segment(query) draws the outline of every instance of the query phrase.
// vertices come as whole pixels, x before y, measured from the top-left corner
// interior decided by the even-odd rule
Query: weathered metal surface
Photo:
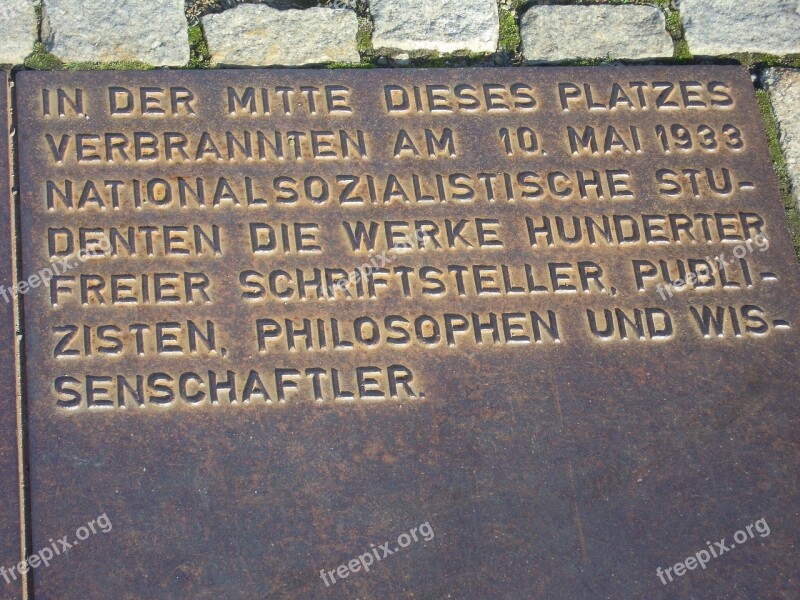
[[[758,597],[777,584],[783,597],[797,597],[798,475],[798,270],[748,73],[739,67],[584,69],[21,73],[17,79],[24,271],[33,274],[58,257],[108,238],[107,253],[86,259],[25,296],[33,549],[104,514],[114,524],[34,573],[34,591],[42,597],[118,598],[577,598]],[[772,529],[712,561],[662,583],[656,573],[763,517]],[[377,241],[373,252],[351,247],[358,221]],[[365,571],[355,559],[388,541],[390,552]],[[402,250],[385,245],[417,229],[429,233]],[[688,286],[664,286],[688,273],[697,272]]]
[[[0,71],[0,287],[0,367],[0,430],[2,437],[0,448],[0,598],[21,598],[23,576],[17,568],[22,557],[21,542],[20,481],[18,406],[16,359],[16,329],[14,317],[13,269],[14,255],[12,243],[13,217],[11,194],[9,156],[8,99],[7,73]]]

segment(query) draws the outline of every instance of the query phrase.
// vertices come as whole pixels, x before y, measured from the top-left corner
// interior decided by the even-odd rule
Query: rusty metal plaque
[[[20,502],[20,440],[18,420],[18,406],[16,356],[16,330],[14,312],[15,285],[14,274],[14,257],[12,235],[14,230],[10,178],[9,147],[8,92],[7,74],[0,71],[0,338],[3,342],[0,346],[0,429],[2,436],[0,447],[0,568],[0,598],[22,598],[26,567],[20,569],[23,553],[21,549],[22,537]]]
[[[798,269],[748,72],[731,66],[573,69],[20,73],[17,80],[24,275],[46,282],[24,295],[33,551],[52,546],[62,552],[32,572],[36,596],[88,598],[797,598],[798,584]]]

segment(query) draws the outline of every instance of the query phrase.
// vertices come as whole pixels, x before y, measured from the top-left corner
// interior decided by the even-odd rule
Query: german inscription
[[[770,302],[782,279],[768,250],[772,224],[754,201],[761,193],[751,169],[747,126],[736,106],[743,101],[725,77],[595,82],[567,76],[547,84],[520,70],[485,80],[428,75],[418,81],[395,75],[357,87],[327,75],[325,83],[282,84],[244,76],[186,85],[127,85],[109,78],[109,84],[49,86],[26,100],[38,165],[28,222],[40,232],[28,247],[28,259],[54,268],[37,299],[50,335],[44,368],[54,409],[81,414],[119,409],[265,405],[426,400],[426,354],[486,353],[508,345],[532,353],[546,345],[675,344],[688,337],[719,339],[769,338],[791,328],[790,316]]]
[[[748,75],[742,68],[711,68],[431,70],[53,74],[21,73],[18,88],[25,275],[31,277],[25,299],[32,445],[36,453],[53,443],[117,455],[108,459],[117,472],[139,471],[133,446],[121,452],[117,440],[136,433],[153,455],[172,454],[169,431],[223,442],[217,428],[255,439],[285,439],[293,431],[321,443],[335,432],[364,442],[372,434],[347,432],[350,418],[395,438],[410,466],[439,436],[411,440],[413,422],[441,411],[459,429],[493,422],[497,413],[471,413],[497,397],[518,404],[523,427],[569,427],[542,417],[591,407],[592,397],[634,404],[645,389],[658,389],[681,377],[704,378],[724,356],[773,356],[779,364],[796,344],[797,304],[786,290],[797,286],[797,270]],[[55,497],[35,492],[57,476],[53,463],[33,455],[34,525],[55,525]],[[136,512],[121,496],[112,497],[108,472],[86,517],[107,512],[116,525]],[[220,490],[257,476],[252,467],[219,460],[216,484]],[[721,398],[744,384],[728,373],[714,383],[705,380],[689,397]],[[441,468],[463,468],[465,458],[455,444],[436,451]],[[294,494],[307,474],[284,480],[267,464],[274,491]],[[69,461],[63,475],[74,487],[90,468]],[[265,588],[277,593],[280,568],[266,561]],[[299,525],[305,536],[324,537],[310,515]],[[534,470],[523,457],[504,459],[512,472]],[[44,590],[73,576],[42,572]],[[613,379],[629,369],[638,393]],[[197,458],[175,462],[175,471],[190,473]],[[317,554],[313,564],[335,564],[339,556]],[[423,506],[440,506],[423,483]],[[510,531],[525,529],[514,516],[500,525]],[[557,391],[566,379],[581,392]],[[581,527],[578,556],[588,557]],[[447,524],[436,523],[437,540],[446,536]],[[260,446],[250,458],[276,455]],[[291,522],[273,514],[278,531]],[[229,536],[207,524],[216,540]],[[430,591],[438,574],[423,578]],[[191,529],[193,544],[207,538]]]

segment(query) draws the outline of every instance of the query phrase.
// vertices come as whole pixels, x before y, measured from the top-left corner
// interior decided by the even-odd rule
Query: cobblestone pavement
[[[274,60],[285,56],[286,66],[330,64],[331,53],[346,57],[338,63],[404,64],[421,58],[489,64],[555,63],[608,60],[691,60],[695,57],[717,58],[749,52],[769,55],[769,61],[800,65],[800,11],[796,0],[607,0],[360,0],[128,0],[123,3],[104,0],[4,0],[0,9],[0,26],[5,34],[0,42],[0,64],[42,63],[46,57],[53,63],[134,61],[155,66],[192,66],[187,55],[191,49],[199,66],[209,66],[219,48],[246,58],[251,66],[281,66]],[[359,27],[340,29],[342,11],[354,13]],[[275,56],[248,50],[252,43],[271,46]],[[246,15],[249,29],[246,37],[241,30],[242,15]],[[330,27],[337,33],[324,43],[320,39]],[[208,23],[213,23],[214,35],[207,35]],[[291,21],[292,31],[280,30]]]

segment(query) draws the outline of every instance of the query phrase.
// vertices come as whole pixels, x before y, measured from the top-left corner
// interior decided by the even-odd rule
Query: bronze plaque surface
[[[15,353],[16,331],[14,316],[14,254],[12,248],[13,217],[10,182],[7,73],[0,71],[0,340],[0,431],[2,435],[0,446],[0,558],[0,598],[20,598],[22,593],[22,580],[24,576],[18,568],[22,555],[21,546],[20,477],[17,389],[17,381]]]
[[[26,277],[50,267],[49,282],[24,296],[33,551],[67,535],[70,548],[33,573],[34,592],[44,598],[623,598],[798,597],[798,269],[748,72],[734,67],[578,69],[20,73],[17,82],[23,261]]]

